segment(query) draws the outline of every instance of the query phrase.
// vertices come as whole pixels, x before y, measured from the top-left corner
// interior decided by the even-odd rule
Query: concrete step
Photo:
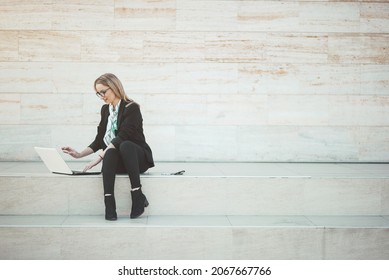
[[[116,192],[119,220],[115,222],[105,222],[103,215],[103,197],[101,176],[67,176],[50,174],[41,162],[0,162],[0,259],[389,259],[389,164],[305,164],[275,163],[161,163],[142,176],[142,183],[150,204],[143,216],[134,220],[127,218],[131,206],[128,177],[118,175]],[[183,169],[187,171],[184,176],[165,175]],[[70,163],[74,169],[82,169],[83,162]]]
[[[143,216],[139,219],[131,220],[127,217],[121,217],[115,222],[105,221],[103,216],[9,216],[1,215],[0,220],[0,259],[154,259],[306,259],[389,259],[389,216],[223,216]]]
[[[141,178],[145,193],[149,199],[148,215],[389,215],[389,164],[376,164],[270,163],[159,163]],[[0,215],[102,215],[104,210],[101,175],[95,176],[71,176],[50,174],[41,162],[0,162]],[[115,194],[119,215],[128,215],[131,207],[129,181],[126,176],[117,175]],[[71,168],[82,169],[84,162],[70,162]],[[182,169],[187,171],[181,176],[165,175]]]

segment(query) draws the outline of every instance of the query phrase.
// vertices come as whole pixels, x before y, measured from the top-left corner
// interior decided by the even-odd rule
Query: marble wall
[[[102,73],[113,72],[121,79],[129,96],[141,104],[146,138],[152,147],[157,161],[324,161],[380,162],[389,160],[389,1],[331,1],[175,0],[95,0],[91,1],[27,0],[0,1],[0,160],[38,160],[33,147],[39,145],[58,147],[69,144],[81,150],[93,140],[98,122],[101,103],[94,94],[93,81]]]

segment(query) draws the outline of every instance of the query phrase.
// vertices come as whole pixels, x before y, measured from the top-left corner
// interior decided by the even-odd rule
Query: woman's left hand
[[[84,172],[85,172],[89,170],[98,164],[103,160],[101,159],[103,158],[99,157],[98,158],[92,161],[88,164],[85,167],[83,171]]]

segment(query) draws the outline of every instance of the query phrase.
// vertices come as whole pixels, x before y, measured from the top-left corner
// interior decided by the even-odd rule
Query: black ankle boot
[[[117,220],[116,205],[115,199],[113,195],[109,196],[105,196],[104,198],[105,206],[105,219],[110,221],[114,221]]]
[[[144,212],[144,208],[148,206],[149,204],[146,197],[142,192],[141,188],[137,189],[139,190],[131,191],[132,203],[132,207],[131,211],[130,218],[136,218],[143,214]]]

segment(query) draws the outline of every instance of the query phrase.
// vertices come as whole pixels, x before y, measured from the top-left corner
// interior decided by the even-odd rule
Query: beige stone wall
[[[61,1],[57,0],[0,0],[0,160],[38,160],[32,147],[38,145],[58,147],[69,144],[81,150],[93,140],[96,131],[101,103],[94,94],[92,84],[96,77],[105,72],[113,72],[121,79],[129,96],[141,104],[146,137],[153,149],[156,161],[213,161],[389,161],[389,1],[319,1],[171,0],[150,1],[140,0]]]

